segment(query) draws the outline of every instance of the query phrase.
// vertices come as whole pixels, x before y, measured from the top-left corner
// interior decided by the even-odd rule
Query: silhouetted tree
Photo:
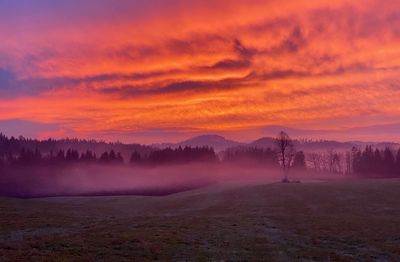
[[[78,162],[79,160],[79,152],[76,150],[72,149],[68,149],[66,155],[66,161],[69,162]]]
[[[88,150],[86,152],[81,154],[80,161],[83,162],[88,163],[92,163],[96,162],[97,158],[96,157],[96,153],[95,155],[92,151]]]
[[[331,173],[342,173],[341,158],[341,157],[338,153],[333,150],[328,150],[326,157],[327,156],[328,171]]]
[[[293,168],[299,170],[304,170],[306,169],[306,165],[305,156],[303,152],[304,151],[299,151],[297,152],[296,152],[293,163]]]
[[[99,162],[102,163],[109,163],[110,161],[109,155],[107,151],[103,153],[100,157]]]
[[[142,164],[142,158],[140,154],[136,152],[132,153],[132,154],[130,158],[130,163],[132,164],[139,165],[137,164]]]
[[[371,163],[370,165],[371,171],[372,173],[377,174],[381,173],[384,169],[384,165],[382,155],[379,149],[375,149],[373,158],[369,160],[372,162]]]
[[[114,150],[111,150],[109,154],[109,162],[114,163],[115,163],[117,158],[115,153]]]
[[[23,148],[17,157],[17,164],[21,166],[34,165],[38,165],[42,163],[42,156],[39,150],[37,149],[34,150],[36,151],[31,150],[27,150]]]
[[[345,154],[345,158],[346,166],[345,173],[349,175],[350,174],[353,172],[353,163],[352,156],[351,152],[346,152]]]
[[[362,160],[361,162],[361,157],[362,155],[360,149],[358,149],[355,147],[353,147],[351,152],[353,164],[352,163],[353,168],[353,172],[357,174],[357,173],[361,173],[363,169],[362,164],[363,166]]]
[[[392,151],[387,147],[386,147],[383,153],[383,160],[384,172],[388,174],[394,174],[395,172],[395,159]]]
[[[308,154],[308,161],[310,164],[311,168],[318,172],[322,172],[323,170],[323,165],[322,163],[323,159],[322,159],[323,157],[321,153],[313,152]]]
[[[396,155],[396,175],[399,176],[400,176],[400,148],[399,148]]]
[[[194,148],[190,147],[186,147],[184,148],[175,148],[177,149],[168,148],[159,150],[155,150],[150,153],[147,158],[144,162],[148,164],[156,165],[161,164],[182,164],[196,162],[214,162],[218,159],[213,149],[208,147],[198,147]]]
[[[57,163],[61,163],[65,162],[66,158],[65,159],[65,154],[64,150],[59,150],[55,158],[55,160]]]
[[[239,147],[229,148],[223,152],[223,161],[226,162],[240,164],[252,164],[267,165],[272,167],[277,166],[277,157],[276,153],[271,148],[263,149],[265,148],[250,147],[246,147],[243,146]]]
[[[107,151],[102,154],[99,159],[99,162],[105,164],[123,164],[124,162],[124,160],[120,152],[116,154],[114,150],[109,151],[111,152],[107,152]]]
[[[361,152],[361,151],[357,149],[353,149],[352,154],[352,160],[353,170],[355,174],[367,176],[375,176],[379,175],[392,176],[396,175],[396,168],[399,163],[398,159],[400,156],[397,156],[399,153],[395,157],[391,149],[387,147],[382,151],[378,149],[372,150],[372,146],[366,146],[365,150]]]
[[[116,158],[116,163],[123,164],[124,163],[124,159],[121,154],[121,153],[118,152]]]
[[[283,183],[284,182],[288,182],[288,172],[293,163],[295,152],[294,145],[292,140],[287,133],[281,131],[278,135],[275,140],[275,144],[277,148],[278,156],[278,160],[283,169],[284,173]]]
[[[58,140],[52,139],[43,140],[29,139],[22,137],[17,138],[13,137],[8,138],[3,134],[0,133],[0,154],[6,155],[6,154],[10,153],[15,156],[19,155],[22,149],[34,151],[37,148],[43,156],[49,160],[54,161],[54,156],[50,156],[52,151],[56,154],[59,150],[64,150],[65,152],[69,149],[73,149],[79,152],[78,157],[79,159],[82,152],[89,150],[98,155],[106,151],[114,150],[114,152],[119,152],[123,155],[127,155],[134,151],[144,155],[153,150],[151,147],[142,145],[134,144],[111,143],[107,143],[103,141],[72,139],[62,139]]]

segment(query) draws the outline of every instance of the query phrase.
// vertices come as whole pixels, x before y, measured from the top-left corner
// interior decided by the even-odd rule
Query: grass
[[[188,260],[200,261],[219,260],[263,260],[276,261],[299,260],[333,260],[337,261],[400,260],[400,180],[360,180],[358,181],[288,184],[281,183],[249,186],[225,187],[221,185],[160,197],[123,196],[119,197],[85,197],[29,199],[0,198],[0,261],[28,260],[33,261],[119,261]]]

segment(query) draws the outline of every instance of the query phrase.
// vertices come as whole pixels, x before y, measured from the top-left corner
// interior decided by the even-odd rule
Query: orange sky
[[[7,123],[8,133],[14,135],[25,134],[41,138],[66,136],[147,143],[165,141],[175,141],[199,134],[214,133],[243,141],[254,139],[268,134],[266,127],[276,125],[308,130],[326,130],[313,133],[312,138],[380,140],[400,140],[397,136],[400,132],[400,2],[388,0],[343,1],[299,0],[294,1],[196,0],[191,1],[165,0],[121,0],[53,1],[49,0],[27,1],[1,0],[0,7],[0,129]],[[28,122],[36,128],[34,133],[25,133],[23,122]],[[360,130],[348,135],[345,130]]]

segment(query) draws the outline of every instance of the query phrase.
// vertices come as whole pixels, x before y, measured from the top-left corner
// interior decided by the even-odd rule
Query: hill
[[[192,147],[202,147],[206,146],[214,148],[215,151],[221,151],[231,147],[242,145],[242,143],[236,141],[230,140],[218,135],[200,135],[202,136],[197,136],[181,142],[177,143],[175,143],[153,144],[152,146],[160,148],[164,148],[169,147],[175,148],[180,146],[183,147],[187,146]]]
[[[203,135],[201,136],[197,136],[181,142],[173,143],[154,144],[151,146],[158,148],[165,148],[169,147],[173,148],[189,146],[194,147],[199,147],[206,146],[214,148],[215,152],[220,152],[230,148],[241,147],[274,148],[274,137],[263,137],[249,143],[244,143],[227,139],[222,136],[216,135]],[[397,150],[400,146],[400,144],[392,142],[370,142],[354,141],[342,142],[331,140],[316,140],[294,139],[294,144],[297,149],[306,152],[311,152],[332,150],[339,151],[350,151],[353,147],[364,148],[368,145],[371,145],[381,150],[387,147]]]

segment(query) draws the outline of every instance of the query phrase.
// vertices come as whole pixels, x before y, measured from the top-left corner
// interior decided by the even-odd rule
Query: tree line
[[[280,167],[281,163],[279,155],[277,149],[269,148],[249,147],[241,146],[228,149],[223,153],[222,162],[243,164],[254,165],[259,165],[276,168]],[[306,164],[306,159],[305,155],[303,151],[293,151],[292,159],[290,155],[289,157],[290,159],[286,159],[285,164],[289,167],[293,169],[300,170],[305,170],[307,165]]]
[[[38,149],[33,150],[23,148],[19,153],[15,154],[10,152],[5,154],[3,153],[0,154],[0,167],[36,166],[41,165],[56,165],[60,166],[79,163],[84,164],[128,164],[144,166],[150,166],[172,164],[181,164],[197,162],[217,162],[218,158],[213,149],[208,147],[188,147],[182,148],[181,147],[174,149],[170,148],[162,149],[155,149],[149,153],[143,155],[136,151],[132,153],[129,161],[126,161],[120,152],[115,152],[114,150],[106,151],[98,156],[90,150],[87,150],[80,153],[77,149],[60,150],[55,153],[51,151],[49,154],[44,154]]]
[[[81,153],[88,150],[99,156],[105,152],[110,152],[112,150],[115,152],[120,152],[124,158],[128,159],[133,152],[137,152],[142,155],[150,153],[153,149],[151,146],[136,144],[123,144],[119,142],[110,143],[103,141],[80,139],[50,139],[42,140],[25,138],[21,136],[17,138],[15,137],[8,137],[1,133],[0,134],[0,155],[10,155],[8,154],[16,155],[20,154],[23,149],[26,150],[34,151],[38,150],[43,156],[52,154],[57,154],[61,149],[66,154],[68,150],[75,150]]]
[[[371,176],[382,174],[388,176],[400,176],[400,149],[395,152],[387,147],[382,150],[376,149],[374,150],[371,146],[367,146],[363,151],[354,147],[351,153],[351,167],[354,173],[362,175]]]
[[[114,150],[107,151],[103,153],[98,157],[95,153],[90,150],[86,150],[85,152],[79,153],[79,151],[74,149],[60,150],[54,154],[52,151],[48,154],[43,154],[39,149],[32,150],[23,148],[19,153],[15,154],[10,152],[5,154],[4,153],[0,154],[0,167],[34,166],[53,165],[57,165],[61,166],[71,164],[83,163],[116,164],[120,164],[124,163],[124,159],[120,153],[115,153]]]
[[[80,163],[103,164],[130,164],[140,166],[146,166],[189,163],[198,162],[257,165],[275,168],[282,167],[286,173],[290,169],[303,170],[308,169],[317,172],[325,172],[341,174],[353,174],[361,176],[400,176],[400,149],[394,151],[389,148],[381,149],[368,146],[363,150],[355,147],[349,152],[337,152],[331,149],[324,152],[310,152],[306,154],[301,151],[296,151],[293,142],[286,133],[281,132],[275,140],[276,148],[264,148],[240,146],[228,149],[217,155],[211,147],[184,147],[160,149],[137,145],[130,148],[118,143],[108,143],[91,140],[80,140],[72,139],[40,141],[22,138],[8,138],[0,133],[0,167],[43,165],[64,165]],[[79,147],[63,149],[68,145],[74,145]],[[84,145],[97,150],[84,149]],[[130,153],[126,152],[129,149],[133,149]],[[104,147],[105,151],[98,151]],[[122,152],[113,149],[122,149]]]
[[[345,165],[346,158],[347,154],[341,153],[330,149],[323,152],[312,152],[308,153],[306,157],[307,159],[308,167],[312,170],[316,172],[328,172],[334,174],[343,174],[347,173],[348,174],[353,173],[352,169]]]
[[[32,166],[35,165],[65,165],[81,163],[94,164],[130,164],[140,166],[145,166],[175,164],[181,164],[197,162],[202,162],[215,163],[220,162],[233,164],[234,163],[240,164],[247,163],[253,165],[262,165],[272,167],[278,167],[279,165],[275,149],[269,148],[265,149],[253,147],[239,147],[229,149],[219,155],[210,147],[184,147],[160,149],[138,145],[125,145],[118,143],[108,143],[100,141],[90,140],[66,139],[57,140],[53,139],[44,140],[28,139],[23,137],[15,138],[13,137],[9,138],[0,133],[0,167]],[[296,152],[295,158],[293,158],[293,167],[301,169],[306,168],[304,152]],[[132,149],[130,153],[126,151]]]
[[[324,172],[362,176],[400,176],[400,149],[394,150],[387,147],[383,149],[376,148],[374,149],[372,145],[368,145],[363,149],[353,147],[351,151],[345,152],[336,152],[333,150],[328,150],[325,152],[314,152],[308,153],[306,157],[309,168],[317,172]]]
[[[211,147],[187,147],[156,149],[147,154],[141,154],[135,151],[131,155],[129,159],[125,159],[120,152],[115,152],[114,150],[106,151],[98,155],[92,151],[88,150],[81,152],[75,149],[61,150],[44,154],[38,149],[33,150],[22,148],[20,152],[15,154],[9,152],[5,154],[0,152],[0,167],[32,166],[39,165],[58,165],[60,166],[79,163],[86,164],[128,164],[140,166],[146,166],[182,164],[198,162],[213,163],[221,163],[259,165],[271,167],[279,167],[279,162],[277,156],[276,151],[270,148],[265,149],[257,148],[233,148],[228,150],[223,153],[220,159]],[[304,152],[300,151],[295,154],[290,168],[301,169],[306,169],[305,157]]]

